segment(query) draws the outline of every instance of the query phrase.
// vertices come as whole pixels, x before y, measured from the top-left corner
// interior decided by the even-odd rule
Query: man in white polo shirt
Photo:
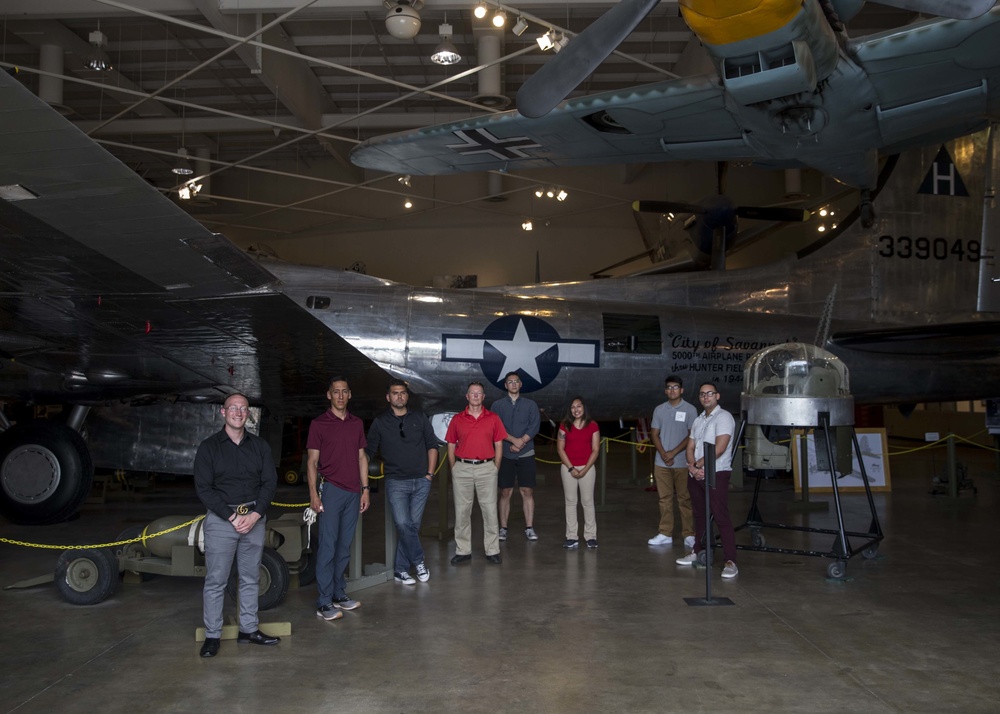
[[[696,536],[694,550],[689,554],[675,561],[680,565],[694,565],[702,548],[700,539],[705,530],[705,484],[704,443],[709,442],[714,443],[716,458],[716,485],[709,492],[711,512],[720,531],[725,561],[722,576],[726,580],[737,576],[735,533],[728,507],[728,492],[731,474],[735,421],[731,414],[719,406],[721,396],[715,384],[707,382],[700,385],[698,394],[699,400],[704,410],[694,421],[687,447],[688,473],[688,484],[695,523]]]

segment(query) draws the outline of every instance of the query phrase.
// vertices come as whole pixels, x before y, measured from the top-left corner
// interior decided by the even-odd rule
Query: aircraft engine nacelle
[[[736,0],[724,3],[701,0],[681,0],[680,9],[688,26],[699,38],[715,61],[724,85],[734,99],[744,105],[748,105],[811,91],[836,68],[839,52],[838,38],[819,2],[795,0]]]

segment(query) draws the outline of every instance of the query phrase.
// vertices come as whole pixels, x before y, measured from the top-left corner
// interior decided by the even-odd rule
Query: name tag
[[[686,414],[683,412],[679,411],[675,413],[675,421],[683,423],[686,421]]]

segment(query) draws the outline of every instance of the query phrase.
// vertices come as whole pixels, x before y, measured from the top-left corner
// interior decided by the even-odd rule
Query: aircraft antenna
[[[836,282],[825,301],[823,310],[820,319],[814,343],[817,347],[822,347],[828,339],[833,315],[833,310],[837,288]]]

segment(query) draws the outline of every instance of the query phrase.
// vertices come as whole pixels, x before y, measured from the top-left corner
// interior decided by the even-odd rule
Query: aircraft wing
[[[832,345],[854,351],[889,355],[920,356],[943,358],[964,358],[968,359],[990,357],[1000,353],[1000,321],[982,321],[921,326],[836,332],[829,340]]]
[[[273,275],[223,237],[209,232],[180,208],[69,123],[7,73],[0,72],[0,396],[43,402],[96,403],[120,399],[134,403],[161,398],[201,401],[239,390],[278,413],[310,415],[323,411],[326,380],[333,369],[378,385],[371,393],[379,394],[389,376],[282,293],[282,285]]]
[[[938,140],[937,132],[948,138],[977,130],[985,125],[990,115],[996,116],[997,96],[994,87],[1000,80],[1000,6],[976,19],[967,21],[930,20],[848,42],[848,51],[864,68],[878,98],[878,123],[883,153],[893,153],[914,143],[928,143]]]
[[[373,138],[352,149],[351,159],[356,165],[388,172],[428,175],[495,170],[517,170],[613,163],[645,162],[658,155],[664,160],[719,160],[764,158],[743,140],[739,125],[726,109],[724,92],[715,76],[707,75],[663,82],[571,100],[539,119],[527,119],[515,111]]]

